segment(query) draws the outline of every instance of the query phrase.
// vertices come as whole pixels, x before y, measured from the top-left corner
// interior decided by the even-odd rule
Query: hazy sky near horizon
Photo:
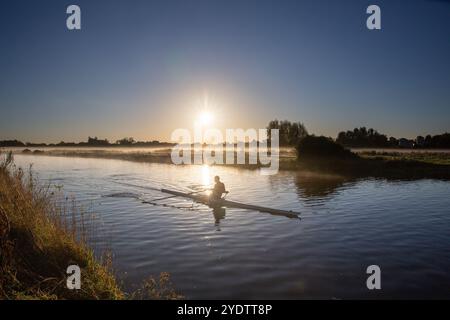
[[[311,133],[335,137],[339,131],[361,126],[372,127],[388,135],[409,137],[450,131],[450,1],[441,0],[337,1],[192,0],[176,1],[105,0],[41,1],[4,0],[0,12],[0,140],[13,138],[34,142],[85,141],[89,135],[113,140],[130,135],[138,140],[169,140],[172,129],[191,128],[199,112],[204,97],[208,96],[217,126],[221,128],[262,128],[273,118],[303,122]],[[371,3],[381,6],[382,31],[369,31],[366,27],[366,9]],[[74,3],[81,7],[82,28],[79,32],[66,29],[66,7]]]

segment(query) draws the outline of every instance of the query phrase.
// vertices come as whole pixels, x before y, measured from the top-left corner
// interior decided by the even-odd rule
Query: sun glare
[[[210,171],[210,167],[206,164],[201,167],[201,177],[203,186],[207,187],[208,186],[209,186],[211,182],[210,179],[211,174]],[[207,192],[208,195],[211,192]]]
[[[203,97],[195,103],[197,111],[197,115],[195,119],[195,124],[201,127],[212,127],[215,123],[215,115],[217,107],[214,101],[210,99],[209,95],[205,93]]]
[[[211,125],[213,121],[213,117],[212,113],[211,113],[207,111],[204,111],[199,115],[198,120],[199,124],[200,124],[203,126],[207,126]]]

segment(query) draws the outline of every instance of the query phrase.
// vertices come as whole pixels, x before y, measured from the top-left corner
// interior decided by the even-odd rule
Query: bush
[[[327,159],[355,159],[359,157],[350,151],[339,144],[335,143],[332,139],[322,136],[317,137],[312,135],[310,135],[301,140],[297,145],[296,149],[299,160],[304,159],[316,158]]]

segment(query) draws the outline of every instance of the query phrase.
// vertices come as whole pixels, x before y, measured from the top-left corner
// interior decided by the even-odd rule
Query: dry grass
[[[57,201],[55,193],[48,188],[39,186],[30,172],[26,177],[23,170],[14,166],[11,154],[8,154],[0,164],[0,266],[0,298],[7,299],[121,299],[123,295],[106,263],[101,264],[96,261],[92,250],[88,248],[84,240],[83,227],[78,225],[76,206],[69,208]],[[74,264],[82,269],[82,286],[80,290],[70,290],[66,288],[67,267]],[[74,218],[70,220],[66,218],[70,213]]]
[[[144,281],[141,288],[132,293],[130,297],[132,299],[145,300],[149,299],[164,300],[175,300],[182,299],[185,297],[179,293],[175,290],[170,278],[170,273],[164,272],[159,275],[159,278],[155,279],[153,276]]]
[[[0,299],[123,299],[127,297],[119,287],[111,270],[111,259],[107,257],[101,261],[96,260],[93,251],[86,243],[87,230],[83,215],[74,202],[58,198],[58,193],[39,185],[32,176],[31,169],[26,175],[23,170],[14,166],[12,155],[8,153],[0,162]],[[161,282],[153,281],[131,297],[158,299],[180,298],[170,286],[168,275],[164,275]],[[66,271],[69,265],[78,265],[81,269],[81,290],[69,290],[66,286],[67,275]]]

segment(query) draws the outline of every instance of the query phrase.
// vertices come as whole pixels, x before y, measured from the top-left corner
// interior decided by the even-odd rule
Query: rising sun
[[[198,117],[198,123],[202,125],[203,126],[208,126],[212,124],[214,119],[213,120],[213,115],[212,113],[207,111],[204,111],[200,113]]]

